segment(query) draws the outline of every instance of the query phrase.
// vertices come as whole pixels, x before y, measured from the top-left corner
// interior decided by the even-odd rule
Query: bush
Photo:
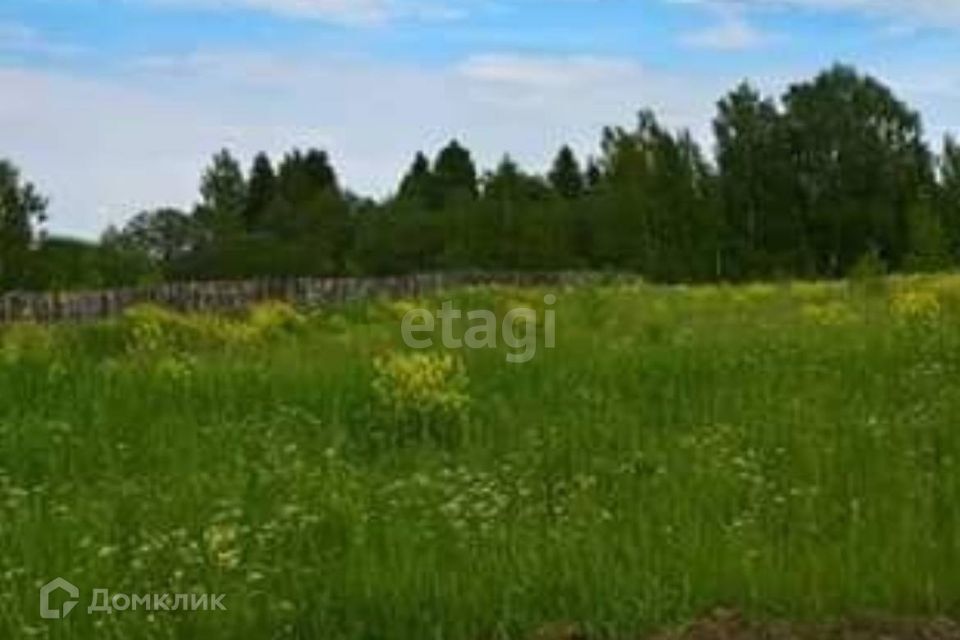
[[[0,336],[0,355],[3,361],[10,364],[18,364],[26,362],[43,362],[52,358],[55,351],[55,342],[52,330],[45,326],[33,323],[17,323],[5,328]]]
[[[891,300],[891,312],[895,320],[902,325],[932,325],[939,321],[941,314],[941,306],[937,295],[930,291],[908,289],[896,293]]]
[[[467,421],[471,398],[468,392],[469,380],[462,360],[449,355],[393,353],[385,357],[377,358],[374,363],[375,375],[373,386],[377,418],[380,427],[387,430],[387,438],[398,443],[429,440],[439,443],[455,442]]]
[[[306,317],[289,304],[282,302],[272,301],[257,305],[251,308],[248,318],[249,325],[258,336],[268,337],[297,332],[303,329],[307,323]]]
[[[119,328],[128,354],[189,353],[199,349],[221,348],[230,346],[250,344],[256,340],[258,332],[252,324],[236,322],[212,315],[187,315],[153,305],[141,305],[128,309],[119,320]]]
[[[278,302],[269,302],[252,307],[245,319],[233,319],[211,314],[184,314],[153,305],[141,305],[128,309],[121,318],[118,324],[127,353],[190,353],[199,349],[216,349],[251,346],[285,335],[297,333],[307,325],[307,319],[289,304]]]

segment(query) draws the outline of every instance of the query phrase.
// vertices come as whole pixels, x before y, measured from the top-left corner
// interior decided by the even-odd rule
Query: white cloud
[[[194,8],[217,10],[254,10],[289,17],[356,25],[368,25],[379,24],[395,18],[410,17],[431,20],[446,20],[461,17],[464,10],[442,0],[132,0],[162,6]]]
[[[146,0],[158,5],[184,6],[218,10],[245,9],[265,11],[287,16],[355,23],[371,23],[383,21],[390,12],[390,0]]]
[[[738,15],[723,18],[716,24],[700,30],[683,34],[680,39],[681,43],[689,47],[696,48],[726,51],[735,51],[753,49],[769,44],[774,38],[762,32]]]
[[[23,53],[53,57],[63,57],[73,55],[84,50],[80,47],[50,40],[34,29],[22,24],[10,22],[0,22],[0,51],[6,52]]]
[[[569,56],[561,57],[502,54],[484,54],[470,57],[459,66],[459,72],[468,79],[480,82],[548,89],[570,89],[593,83],[610,81],[617,76],[628,76],[639,71],[639,66],[624,60],[591,56]]]
[[[852,12],[883,19],[892,19],[902,21],[910,25],[960,26],[960,0],[672,0],[679,3],[741,9],[805,9],[817,11],[825,11]]]

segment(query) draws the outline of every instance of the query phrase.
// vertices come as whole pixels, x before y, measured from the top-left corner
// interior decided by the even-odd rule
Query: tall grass
[[[890,280],[882,288],[802,283],[723,288],[600,287],[557,291],[557,346],[524,365],[506,364],[505,349],[457,352],[455,392],[470,399],[424,414],[457,437],[383,438],[399,423],[397,411],[383,411],[383,360],[403,351],[398,321],[409,304],[368,303],[302,316],[280,307],[258,311],[249,319],[180,318],[150,308],[95,327],[8,327],[0,354],[0,638],[294,638],[445,639],[522,638],[545,623],[574,620],[602,638],[680,622],[721,604],[755,615],[813,619],[875,611],[891,614],[960,614],[960,340],[960,279],[938,278]],[[226,611],[87,614],[93,588],[129,593],[226,593]],[[65,621],[39,620],[36,589],[57,575],[81,587],[84,600]],[[451,293],[461,309],[502,307],[542,298],[544,291],[474,288]]]

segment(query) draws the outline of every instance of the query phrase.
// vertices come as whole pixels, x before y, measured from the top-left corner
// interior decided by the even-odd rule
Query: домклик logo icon
[[[62,578],[58,577],[44,585],[40,590],[40,615],[42,619],[61,619],[66,617],[73,609],[79,601],[79,588]],[[60,589],[66,592],[71,599],[64,602],[61,608],[57,609],[51,609],[50,604],[51,595]]]

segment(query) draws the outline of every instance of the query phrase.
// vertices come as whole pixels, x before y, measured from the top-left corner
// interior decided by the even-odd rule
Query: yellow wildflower
[[[470,403],[468,388],[469,382],[462,360],[447,354],[393,353],[374,361],[375,377],[372,385],[378,408],[397,426],[409,428],[421,436],[426,432],[438,435],[438,431],[464,423]]]
[[[858,319],[857,315],[846,303],[835,301],[818,304],[810,303],[803,306],[801,312],[803,317],[810,322],[823,326],[844,326],[854,324]]]
[[[941,303],[934,292],[923,290],[911,290],[907,289],[896,293],[891,302],[891,311],[894,318],[899,322],[905,324],[929,324],[937,321],[941,314]]]

